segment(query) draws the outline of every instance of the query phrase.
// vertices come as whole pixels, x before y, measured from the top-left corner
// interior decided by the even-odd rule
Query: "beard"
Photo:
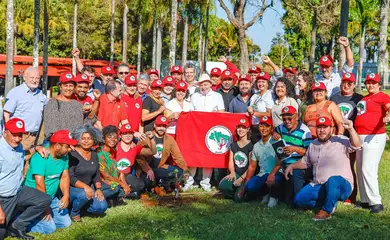
[[[321,138],[318,136],[317,135],[319,142],[324,143],[328,141],[332,136],[333,135],[329,135],[323,138]]]

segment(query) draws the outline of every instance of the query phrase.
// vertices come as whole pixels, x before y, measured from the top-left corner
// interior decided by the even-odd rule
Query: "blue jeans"
[[[110,200],[109,199],[115,200],[121,197],[124,197],[124,192],[120,186],[119,185],[112,189],[111,186],[103,182],[102,183],[102,187],[101,189],[103,193],[106,200]]]
[[[266,182],[269,175],[268,173],[260,177],[258,176],[253,176],[246,184],[245,188],[246,192],[255,194],[262,195],[264,189],[262,188],[268,188],[268,186]],[[284,181],[284,177],[282,173],[278,172],[275,175],[275,184],[269,189],[268,189],[271,196],[276,198],[280,197],[278,193],[278,189],[279,191]]]
[[[88,200],[85,192],[83,188],[70,187],[70,203],[72,206],[71,212],[71,216],[75,216],[80,215],[80,211],[83,207],[88,206],[87,211],[90,213],[104,213],[108,207],[108,205],[105,199],[104,199],[100,202],[96,197],[92,198],[94,199]]]
[[[340,176],[331,176],[326,183],[322,184],[317,184],[313,186],[309,184],[302,188],[298,193],[295,198],[295,204],[299,207],[306,207],[313,208],[317,206],[322,206],[322,210],[326,211],[327,213],[331,213],[336,205],[338,201],[344,201],[349,197],[352,192],[352,186],[347,180]]]
[[[27,232],[35,232],[43,234],[50,234],[55,232],[57,228],[65,228],[70,226],[71,224],[71,220],[68,213],[68,209],[67,208],[63,209],[60,209],[59,204],[60,204],[60,200],[56,197],[54,197],[50,205],[51,213],[51,219],[48,221],[42,219],[42,217],[35,219],[27,228]]]

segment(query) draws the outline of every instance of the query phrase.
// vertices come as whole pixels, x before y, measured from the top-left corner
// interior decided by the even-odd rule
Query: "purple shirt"
[[[335,176],[340,176],[346,179],[350,183],[353,189],[353,177],[350,165],[349,153],[356,151],[360,149],[351,145],[349,138],[339,135],[337,136],[332,136],[326,143],[322,143],[317,139],[313,140],[309,146],[307,150],[306,155],[302,158],[302,162],[308,167],[313,166],[313,181],[309,184],[313,185],[318,184],[323,184],[327,182],[330,177]]]

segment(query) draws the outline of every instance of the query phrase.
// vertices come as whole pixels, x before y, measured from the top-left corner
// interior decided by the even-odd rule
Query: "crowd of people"
[[[354,63],[348,39],[340,36],[339,43],[345,48],[346,62],[341,72],[335,72],[331,56],[322,56],[319,63],[322,76],[317,79],[308,71],[297,72],[294,68],[281,69],[265,56],[261,60],[273,69],[273,76],[253,65],[247,73],[241,74],[239,69],[224,57],[218,59],[226,65],[226,69],[213,68],[209,74],[203,72],[196,81],[197,69],[193,64],[171,67],[169,76],[161,77],[157,69],[149,69],[147,73],[131,74],[127,64],[121,64],[115,69],[111,66],[102,67],[100,76],[95,76],[95,68],[84,66],[79,57],[80,51],[75,48],[72,53],[76,61],[79,74],[63,73],[59,79],[59,94],[49,100],[38,87],[40,83],[39,68],[29,67],[24,71],[22,84],[12,89],[7,95],[3,109],[4,128],[0,142],[0,240],[6,235],[27,239],[33,239],[28,232],[48,234],[82,220],[83,215],[103,215],[108,208],[123,205],[126,198],[136,199],[158,187],[167,192],[188,190],[200,186],[204,191],[211,192],[213,171],[220,178],[217,187],[224,196],[238,202],[258,200],[272,208],[282,201],[294,208],[319,209],[313,220],[329,219],[335,211],[338,201],[369,209],[373,214],[384,210],[378,186],[378,168],[387,138],[385,125],[390,119],[387,115],[390,107],[390,97],[381,91],[380,75],[369,73],[364,80],[368,94],[364,96],[354,92],[356,79],[352,72]],[[196,180],[197,166],[188,166],[176,141],[176,126],[181,113],[191,111],[237,113],[246,114],[236,125],[236,139],[230,146],[228,169],[201,168],[199,186]],[[282,141],[283,148],[274,149],[273,144]],[[360,192],[360,204],[356,200],[358,187]],[[45,140],[39,143],[41,131]]]

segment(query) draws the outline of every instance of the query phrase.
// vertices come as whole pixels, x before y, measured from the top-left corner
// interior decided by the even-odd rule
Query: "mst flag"
[[[241,119],[250,120],[243,114],[224,113],[212,112],[194,112],[181,113],[177,123],[176,134],[176,141],[188,166],[193,167],[224,168],[228,167],[230,145],[235,137],[235,130]]]

